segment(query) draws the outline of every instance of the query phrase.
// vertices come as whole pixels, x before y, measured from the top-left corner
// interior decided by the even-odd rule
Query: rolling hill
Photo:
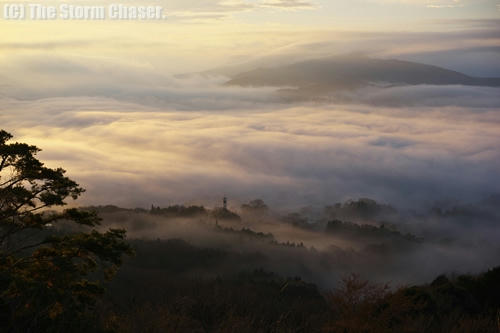
[[[263,67],[233,75],[227,83],[228,85],[249,86],[257,87],[262,86],[291,87],[302,89],[321,91],[325,89],[349,89],[356,88],[371,84],[396,85],[455,85],[500,87],[500,78],[486,78],[474,77],[440,67],[405,61],[390,59],[376,59],[360,56],[342,56],[337,57],[309,60],[282,66],[265,68]]]

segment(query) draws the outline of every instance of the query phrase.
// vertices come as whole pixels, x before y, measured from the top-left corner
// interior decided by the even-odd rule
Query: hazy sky
[[[347,1],[321,0],[166,0],[134,2],[143,5],[162,5],[167,18],[163,21],[139,21],[123,22],[106,20],[102,21],[12,21],[0,20],[0,60],[11,55],[20,56],[31,55],[98,58],[106,60],[150,66],[166,71],[175,72],[202,70],[224,64],[247,61],[252,58],[295,51],[297,47],[306,45],[307,50],[313,51],[320,44],[330,44],[329,52],[348,52],[354,50],[375,51],[380,52],[388,48],[387,40],[380,42],[388,33],[398,35],[402,41],[412,41],[411,48],[406,44],[400,53],[431,52],[460,48],[479,52],[475,48],[482,47],[480,62],[494,62],[498,58],[500,13],[498,0],[353,0]],[[109,0],[94,1],[72,1],[73,5],[106,5],[114,2]],[[451,58],[460,65],[466,62],[462,55]],[[348,33],[372,34],[361,39]],[[62,4],[57,1],[47,1],[43,4]],[[450,39],[439,34],[456,34]],[[439,62],[438,56],[434,54],[431,58]],[[392,42],[391,49],[400,44]],[[135,4],[132,0],[123,4]],[[4,5],[7,1],[2,0],[0,4]]]

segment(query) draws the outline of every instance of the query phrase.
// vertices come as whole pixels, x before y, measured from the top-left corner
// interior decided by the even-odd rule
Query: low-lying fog
[[[497,210],[500,198],[496,196],[471,204],[443,204],[423,213],[401,212],[387,205],[377,204],[372,200],[349,201],[341,205],[327,207],[323,210],[317,210],[307,207],[297,212],[277,213],[266,206],[234,209],[241,217],[241,221],[220,214],[220,208],[189,217],[184,217],[159,211],[118,209],[113,207],[99,208],[104,227],[127,228],[130,239],[155,240],[166,240],[179,239],[201,249],[216,249],[224,252],[208,263],[201,257],[199,265],[188,266],[182,273],[192,277],[234,274],[244,271],[259,269],[276,272],[286,276],[299,276],[326,288],[334,286],[343,277],[352,273],[357,273],[373,281],[388,282],[393,286],[428,282],[443,273],[467,273],[478,272],[498,265],[500,256],[500,227],[500,215]],[[172,261],[183,261],[182,252],[177,258],[166,250],[154,253],[157,257],[167,256]]]

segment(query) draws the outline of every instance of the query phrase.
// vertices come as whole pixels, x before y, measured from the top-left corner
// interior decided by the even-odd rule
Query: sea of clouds
[[[353,197],[368,197],[406,207],[421,207],[442,199],[472,200],[500,192],[500,151],[498,147],[500,132],[500,88],[452,86],[408,86],[384,88],[371,87],[349,92],[333,92],[342,97],[342,103],[307,102],[289,103],[281,98],[276,88],[246,88],[225,86],[226,78],[219,76],[194,75],[181,77],[160,74],[152,68],[76,58],[68,59],[48,57],[18,57],[2,75],[2,91],[0,106],[0,127],[13,133],[17,140],[35,144],[44,150],[39,156],[51,166],[62,166],[88,190],[81,202],[91,204],[117,204],[131,207],[186,202],[215,203],[224,195],[241,202],[257,197],[284,207],[308,204],[327,204]]]

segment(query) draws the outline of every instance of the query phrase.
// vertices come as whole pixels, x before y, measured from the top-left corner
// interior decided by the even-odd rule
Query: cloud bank
[[[1,56],[0,61],[6,68],[0,75],[0,124],[19,139],[44,148],[41,157],[53,166],[62,166],[88,190],[83,202],[90,204],[110,203],[132,207],[195,201],[206,203],[218,202],[224,194],[237,201],[260,197],[271,203],[286,206],[309,204],[327,204],[353,197],[369,197],[407,207],[429,205],[442,198],[476,199],[500,191],[499,171],[500,95],[498,88],[451,86],[428,86],[372,87],[346,92],[331,91],[331,100],[291,103],[275,88],[224,87],[225,77],[201,75],[175,76],[167,74],[149,62],[129,59],[66,55],[56,52],[52,55],[27,53]],[[305,43],[297,43],[271,56],[276,62],[281,54],[304,55]],[[339,42],[319,44],[311,48],[320,53],[342,44],[361,48],[343,36]],[[385,38],[394,42],[395,34],[364,34],[373,45]],[[485,36],[484,30],[477,36],[471,30],[467,38],[472,45]],[[412,42],[433,40],[426,34],[415,34]],[[499,34],[490,31],[488,43],[494,42]]]
[[[165,95],[161,107],[156,101],[148,105],[148,99],[141,95],[120,101],[114,98],[94,97],[56,97],[26,101],[3,98],[0,109],[2,127],[14,133],[18,140],[27,141],[44,148],[41,157],[53,166],[63,166],[89,190],[84,199],[85,203],[97,204],[110,203],[132,207],[195,201],[210,204],[225,194],[235,200],[261,197],[274,204],[289,206],[308,204],[326,204],[352,197],[370,197],[408,207],[429,204],[441,198],[472,199],[500,191],[497,171],[500,166],[500,152],[498,148],[500,113],[494,96],[497,92],[478,92],[459,87],[447,87],[449,95],[434,92],[435,87],[410,87],[361,94],[367,103],[290,105],[278,102],[263,102],[261,91],[241,88],[243,92],[215,95],[207,80],[206,91],[195,91],[189,80],[185,91],[179,88],[171,95]]]

